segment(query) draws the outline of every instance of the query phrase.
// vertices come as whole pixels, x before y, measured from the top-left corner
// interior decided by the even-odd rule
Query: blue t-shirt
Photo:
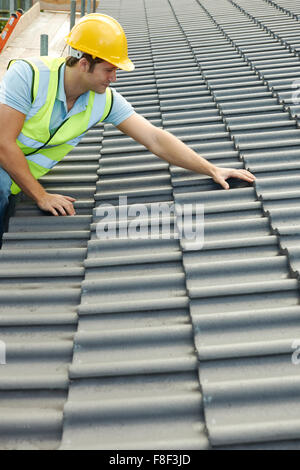
[[[0,102],[9,106],[25,114],[27,121],[31,116],[30,112],[31,104],[31,86],[33,77],[33,73],[29,64],[21,60],[14,63],[5,74],[0,85]],[[84,110],[88,102],[88,98],[89,92],[80,95],[68,113],[64,85],[64,79],[65,63],[61,68],[60,73],[59,86],[50,122],[50,133],[53,134],[64,120]],[[110,114],[103,122],[110,123],[116,126],[118,125],[134,113],[134,110],[129,102],[120,94],[112,88],[113,96],[113,105]],[[105,100],[105,93],[103,93],[103,100]]]

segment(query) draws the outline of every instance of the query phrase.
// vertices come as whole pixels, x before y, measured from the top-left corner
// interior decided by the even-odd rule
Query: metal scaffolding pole
[[[42,34],[40,37],[40,55],[43,56],[47,56],[48,54],[48,35],[46,34]]]
[[[32,0],[25,0],[25,11],[27,11],[31,8],[32,4]]]
[[[84,16],[85,14],[85,0],[81,0],[81,16]]]
[[[15,10],[14,5],[14,0],[10,0],[9,3],[9,13],[11,16],[12,12],[13,14]]]
[[[70,4],[71,9],[70,14],[70,30],[72,29],[75,24],[76,8],[76,0],[71,0],[71,6]]]

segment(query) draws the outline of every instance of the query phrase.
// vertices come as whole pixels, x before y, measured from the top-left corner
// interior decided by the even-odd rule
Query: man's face
[[[88,84],[90,90],[100,94],[105,92],[106,89],[111,83],[116,81],[116,73],[117,67],[107,62],[102,62],[97,64],[96,64],[92,73],[86,73],[86,77]]]

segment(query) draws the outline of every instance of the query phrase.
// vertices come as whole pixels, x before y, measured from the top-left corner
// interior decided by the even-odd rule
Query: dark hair
[[[96,64],[99,63],[104,62],[104,60],[100,58],[97,58],[93,59],[91,55],[86,53],[84,53],[82,57],[86,58],[89,63],[90,66],[89,69],[88,73],[92,73]],[[69,55],[66,59],[66,66],[71,67],[73,67],[80,59],[70,56]]]

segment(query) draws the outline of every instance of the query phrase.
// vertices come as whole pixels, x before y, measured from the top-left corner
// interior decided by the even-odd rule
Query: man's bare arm
[[[249,182],[253,182],[255,178],[248,170],[240,170],[229,168],[223,168],[217,167],[199,155],[173,135],[166,131],[158,128],[153,125],[139,114],[135,113],[117,126],[119,130],[128,135],[143,145],[156,155],[172,164],[203,174],[210,176],[225,189],[229,189],[229,185],[225,180],[230,177],[239,178]]]
[[[59,215],[59,213],[63,215],[73,215],[75,212],[72,202],[76,200],[70,197],[57,194],[48,194],[38,181],[32,176],[25,156],[16,143],[16,140],[22,129],[25,118],[24,114],[4,104],[0,104],[0,165],[11,177],[26,194],[36,202],[40,209],[51,212],[54,215]]]

